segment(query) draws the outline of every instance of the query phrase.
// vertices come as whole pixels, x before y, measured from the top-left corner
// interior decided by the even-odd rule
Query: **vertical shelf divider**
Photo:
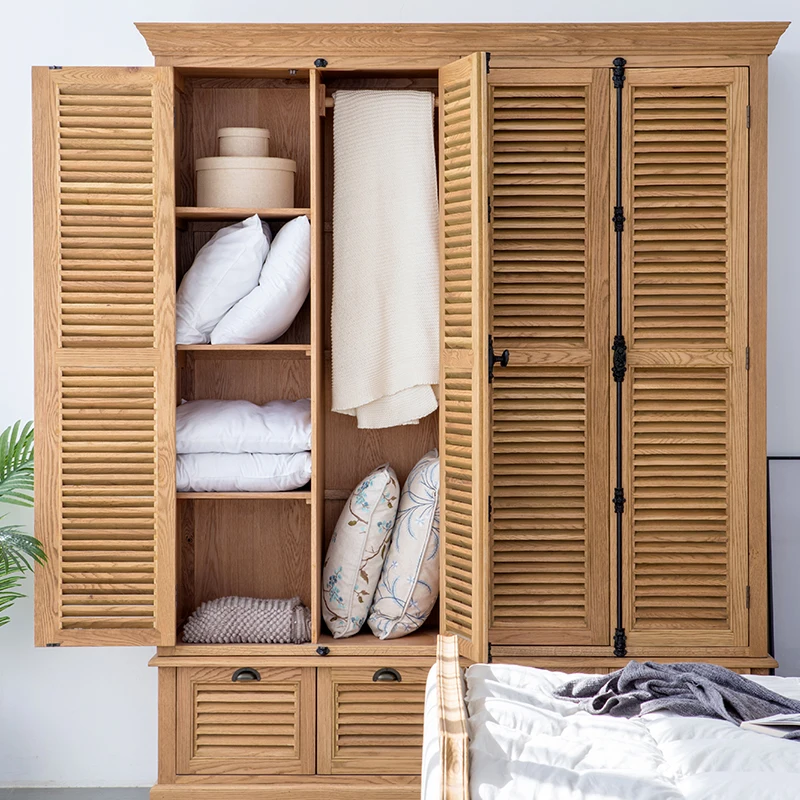
[[[325,480],[324,475],[324,424],[325,418],[324,355],[323,254],[322,171],[322,115],[325,107],[320,108],[320,97],[324,98],[324,88],[320,80],[320,70],[311,69],[309,75],[310,133],[311,278],[310,283],[311,306],[311,387],[312,439],[311,518],[311,642],[318,642],[322,632],[322,594],[321,577],[323,553],[324,497]]]

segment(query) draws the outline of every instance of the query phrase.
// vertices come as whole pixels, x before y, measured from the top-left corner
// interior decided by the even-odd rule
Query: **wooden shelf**
[[[311,491],[307,490],[300,490],[296,491],[270,492],[176,492],[177,499],[192,500],[222,500],[235,499],[258,500],[304,500],[309,504],[311,501]]]
[[[206,356],[215,358],[227,355],[234,357],[263,357],[280,359],[293,358],[305,358],[311,356],[311,344],[262,344],[248,345],[226,344],[202,344],[182,345],[178,344],[176,349],[180,352],[190,352],[196,356]]]
[[[224,208],[202,207],[176,207],[175,211],[176,219],[183,220],[238,220],[247,218],[255,214],[264,219],[288,219],[300,216],[311,216],[311,208]]]

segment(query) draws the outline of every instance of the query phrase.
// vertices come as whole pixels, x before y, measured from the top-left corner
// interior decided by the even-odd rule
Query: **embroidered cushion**
[[[243,221],[220,229],[198,252],[191,267],[181,282],[176,297],[176,343],[181,344],[196,344],[209,343],[212,331],[229,309],[256,286],[269,248],[269,228],[255,215]]]
[[[432,450],[421,459],[410,472],[402,491],[389,552],[385,560],[368,621],[373,633],[381,639],[398,638],[416,630],[425,622],[437,599],[439,587],[439,458],[437,450]]]
[[[394,470],[387,463],[375,469],[352,492],[339,518],[324,562],[322,579],[323,617],[334,638],[350,637],[359,631],[366,619],[389,545],[397,509],[398,482]]]

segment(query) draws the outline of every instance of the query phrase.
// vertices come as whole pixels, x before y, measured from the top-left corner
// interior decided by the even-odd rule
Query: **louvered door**
[[[317,764],[319,774],[419,775],[423,732],[425,688],[429,668],[377,663],[373,666],[318,668],[318,680]]]
[[[746,589],[748,556],[747,511],[747,204],[748,134],[746,126],[747,70],[743,68],[718,69],[628,70],[624,96],[624,191],[627,220],[624,235],[624,324],[629,353],[624,400],[624,443],[627,504],[625,514],[625,621],[629,646],[668,645],[747,645]]]
[[[510,351],[509,367],[495,367],[491,393],[492,429],[491,643],[604,644],[609,640],[608,552],[609,536],[608,440],[609,378],[608,291],[608,145],[609,71],[584,69],[528,70],[492,70],[489,77],[491,224],[491,328],[495,352]]]
[[[178,669],[177,742],[177,773],[186,775],[197,774],[229,775],[314,774],[315,669],[311,668],[283,667],[197,667]]]
[[[35,68],[33,76],[34,133],[36,445],[35,530],[48,555],[48,564],[36,572],[36,644],[172,644],[175,637],[174,568],[174,205],[172,75],[171,69]]]
[[[439,123],[441,282],[441,370],[440,387],[441,527],[442,533],[441,632],[458,635],[461,654],[476,661],[485,660],[487,653],[486,613],[488,498],[487,355],[487,247],[486,226],[487,198],[485,181],[486,91],[485,54],[478,53],[442,68],[439,74],[440,114]]]

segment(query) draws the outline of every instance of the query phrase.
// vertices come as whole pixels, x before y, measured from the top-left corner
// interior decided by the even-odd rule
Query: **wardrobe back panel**
[[[308,207],[310,196],[309,165],[310,156],[308,79],[304,77],[282,79],[272,78],[190,77],[185,80],[186,93],[180,108],[181,114],[178,151],[180,168],[178,205],[196,205],[194,165],[197,158],[217,156],[217,130],[223,127],[262,127],[270,130],[269,157],[289,158],[297,162],[295,185],[295,208]]]

